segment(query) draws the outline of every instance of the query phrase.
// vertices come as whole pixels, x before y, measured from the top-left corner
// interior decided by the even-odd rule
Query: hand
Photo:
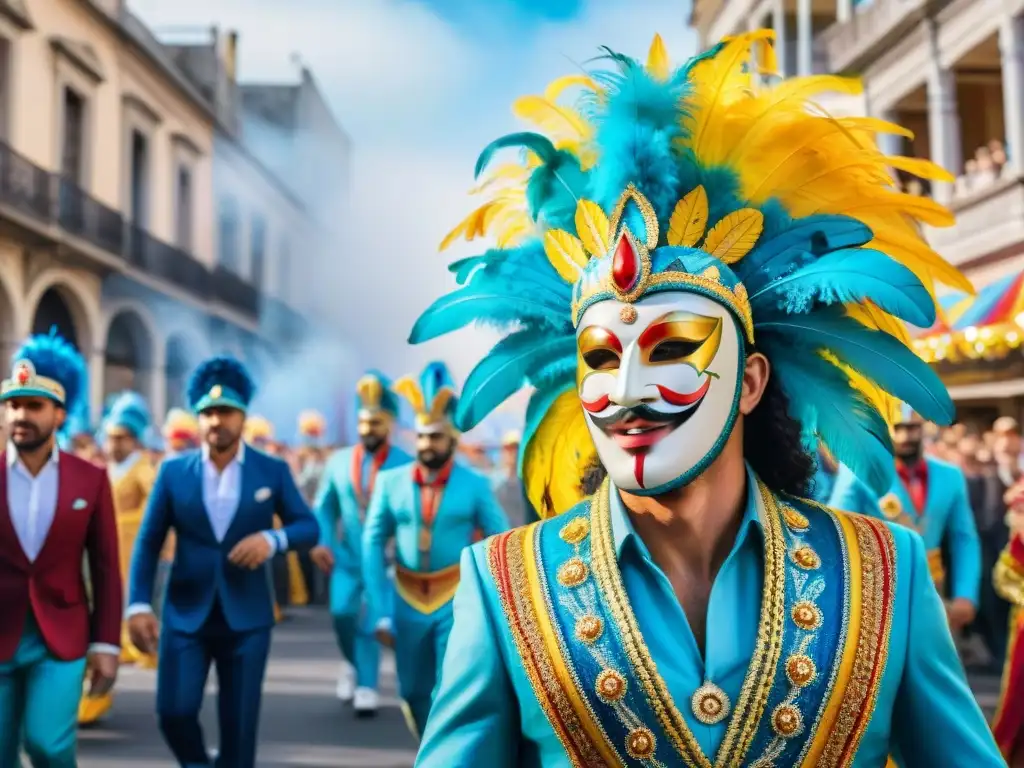
[[[89,696],[101,696],[110,691],[116,679],[119,665],[119,655],[98,652],[89,654],[88,661],[88,666],[90,670],[90,683]]]
[[[379,643],[390,649],[394,649],[394,637],[388,629],[382,628],[375,629],[375,637]]]
[[[325,574],[330,574],[334,567],[335,561],[332,551],[329,547],[320,545],[313,548],[309,553],[311,561]]]
[[[228,556],[228,561],[237,566],[254,570],[262,566],[272,555],[271,544],[261,531],[249,535],[236,544]]]
[[[976,611],[975,607],[971,601],[965,598],[956,598],[946,603],[947,616],[951,629],[955,631],[959,630],[971,623],[974,620]]]
[[[129,636],[133,645],[141,651],[153,655],[157,654],[159,631],[159,622],[153,613],[146,613],[138,613],[131,616],[127,619]]]

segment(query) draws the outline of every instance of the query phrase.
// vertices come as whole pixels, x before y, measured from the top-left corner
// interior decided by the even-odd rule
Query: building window
[[[220,266],[237,274],[239,270],[239,214],[237,201],[233,198],[227,197],[222,200],[219,207],[218,224],[218,258]]]
[[[251,283],[259,289],[263,286],[265,275],[266,227],[265,219],[258,215],[254,215],[252,220],[250,250],[251,248]]]
[[[71,88],[65,86],[63,94],[63,124],[61,170],[64,177],[80,187],[84,174],[84,140],[86,103],[85,98]]]
[[[132,222],[140,228],[145,228],[148,223],[148,140],[145,134],[134,128],[131,132],[130,180],[129,216]]]
[[[277,278],[276,295],[288,302],[290,298],[290,280],[291,262],[290,244],[287,238],[283,238],[277,267]]]
[[[10,85],[11,79],[10,75],[11,65],[11,44],[8,39],[0,37],[0,139],[7,139],[10,128],[10,114],[11,100]]]
[[[187,165],[179,165],[177,174],[175,195],[176,203],[176,245],[184,251],[191,252],[192,246],[193,225],[192,170]]]

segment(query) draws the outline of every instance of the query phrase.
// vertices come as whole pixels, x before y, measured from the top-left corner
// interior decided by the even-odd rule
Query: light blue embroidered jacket
[[[568,759],[531,686],[512,635],[489,566],[487,541],[463,553],[462,580],[454,602],[455,618],[441,680],[417,759],[416,768],[494,768],[567,766]],[[967,683],[948,630],[945,612],[930,579],[924,548],[916,532],[890,525],[896,556],[896,589],[889,646],[875,707],[852,765],[856,768],[880,768],[896,748],[906,754],[905,768],[992,768],[1005,765]],[[708,606],[706,654],[703,660],[685,615],[666,576],[652,560],[613,488],[611,495],[611,535],[628,602],[657,669],[705,755],[715,756],[729,722],[704,726],[691,714],[690,697],[703,682],[711,679],[736,703],[755,645],[764,578],[764,506],[753,489],[734,546],[715,579]],[[556,567],[544,563],[543,571],[554,584]],[[562,526],[558,518],[540,526]],[[744,764],[759,755],[748,754]]]
[[[330,583],[330,610],[333,615],[358,614],[363,591],[362,572],[362,540],[366,510],[362,510],[352,480],[353,446],[334,452],[324,471],[314,508],[320,528],[320,544],[332,548],[335,564]],[[412,461],[411,455],[391,444],[378,476],[388,469],[408,464]],[[366,454],[361,470],[364,488],[372,470],[373,454]]]
[[[951,575],[949,583],[951,598],[967,598],[977,607],[982,575],[981,552],[973,511],[970,506],[966,480],[961,470],[956,466],[931,457],[925,457],[928,475],[926,503],[922,514],[918,515],[905,486],[898,475],[889,493],[895,495],[903,512],[913,520],[915,529],[920,533],[927,551],[941,548],[944,542],[948,543]],[[841,466],[830,498],[830,506],[837,509],[884,518],[878,497],[846,467]]]
[[[366,518],[363,542],[364,559],[363,570],[371,612],[375,622],[386,615],[388,581],[386,572],[385,549],[388,540],[394,536],[397,566],[413,571],[420,571],[419,546],[421,524],[419,487],[413,479],[414,462],[378,473]],[[449,477],[433,522],[428,570],[435,572],[459,563],[463,549],[472,543],[474,533],[479,529],[486,537],[508,529],[507,517],[495,500],[488,478],[456,462]]]

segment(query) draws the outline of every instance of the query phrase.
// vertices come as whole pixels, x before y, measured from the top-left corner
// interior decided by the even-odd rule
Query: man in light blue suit
[[[966,479],[958,467],[923,454],[923,420],[904,405],[898,422],[893,425],[893,441],[896,457],[896,476],[890,489],[882,495],[875,494],[847,468],[843,467],[838,475],[830,501],[832,507],[846,511],[874,515],[906,526],[918,532],[924,541],[933,580],[941,595],[949,597],[946,606],[951,628],[957,632],[973,620],[978,603],[982,576],[980,544],[973,513],[969,503]],[[948,547],[950,578],[947,579],[947,565],[943,560],[943,543]]]
[[[220,745],[215,764],[219,768],[254,768],[262,686],[274,622],[273,597],[266,564],[275,553],[316,544],[318,524],[298,491],[287,463],[243,444],[242,437],[246,411],[254,393],[254,384],[243,365],[231,357],[216,357],[203,362],[192,375],[186,392],[191,409],[198,414],[203,449],[186,452],[163,461],[148,501],[131,565],[128,614],[131,639],[140,649],[159,653],[156,712],[163,737],[180,765],[190,767],[211,765],[198,719],[211,662],[217,669]],[[161,628],[152,612],[154,581],[164,540],[173,527],[178,540],[164,600]],[[284,522],[283,528],[273,530],[274,514]]]
[[[381,641],[395,647],[399,689],[411,729],[417,736],[424,731],[452,623],[451,601],[459,581],[459,563],[462,550],[473,542],[476,534],[492,535],[508,528],[506,516],[496,501],[487,478],[453,460],[458,438],[450,420],[456,403],[454,385],[443,363],[430,363],[418,381],[408,377],[395,383],[394,390],[408,399],[416,412],[417,444],[416,462],[380,472],[370,501],[364,533],[364,572],[373,624]],[[386,574],[385,547],[390,538],[395,538],[396,564],[394,610],[391,614],[391,583]]]
[[[398,414],[398,402],[388,380],[380,373],[371,370],[357,382],[359,444],[334,453],[326,466],[317,495],[315,511],[320,528],[320,544],[310,553],[313,560],[330,578],[330,610],[343,663],[336,690],[339,700],[352,701],[356,716],[376,714],[379,702],[377,689],[379,672],[380,648],[367,607],[362,573],[362,537],[367,507],[379,472],[411,462],[411,456],[390,442],[391,429]]]
[[[805,101],[830,83],[764,84],[751,62],[770,35],[763,31],[738,35],[674,70],[659,37],[642,63],[609,50],[593,79],[572,77],[584,105],[579,156],[563,138],[520,133],[494,141],[479,158],[478,171],[502,148],[523,147],[532,154],[524,184],[530,219],[525,237],[522,221],[497,217],[495,239],[515,242],[455,266],[459,285],[420,315],[410,340],[424,342],[474,322],[502,326],[507,333],[469,374],[455,415],[457,427],[469,430],[525,384],[533,386],[522,443],[522,472],[532,502],[545,520],[495,536],[464,551],[443,675],[416,760],[419,768],[630,766],[880,768],[898,750],[914,768],[993,768],[1004,764],[959,663],[919,533],[872,517],[840,513],[807,500],[815,467],[806,438],[813,436],[877,492],[890,486],[894,469],[885,419],[861,388],[865,379],[939,423],[952,420],[954,406],[937,375],[896,337],[877,330],[901,319],[926,328],[936,314],[932,293],[885,245],[933,264],[925,274],[956,275],[918,235],[919,200],[895,194],[886,180],[888,159]],[[580,486],[596,455],[608,475],[593,496],[582,500]]]

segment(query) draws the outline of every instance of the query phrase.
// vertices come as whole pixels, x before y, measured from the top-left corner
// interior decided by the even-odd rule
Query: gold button
[[[792,684],[799,687],[804,687],[814,680],[816,676],[816,668],[814,662],[809,656],[802,654],[797,654],[790,657],[786,663],[786,674]]]
[[[794,622],[799,628],[807,631],[811,631],[820,627],[823,621],[823,617],[820,609],[811,601],[804,600],[795,603],[791,610],[791,616]]]
[[[567,587],[575,587],[580,585],[586,580],[589,574],[589,569],[580,557],[573,557],[568,560],[558,569],[557,576],[559,583]]]
[[[791,529],[801,531],[809,528],[809,521],[807,517],[791,507],[787,506],[783,506],[782,511],[785,522]]]
[[[707,682],[696,690],[691,698],[691,707],[695,717],[702,723],[709,725],[713,725],[723,721],[728,716],[730,708],[730,702],[728,697],[722,689],[713,683]]]
[[[796,565],[806,570],[813,570],[818,568],[821,563],[820,559],[816,552],[810,547],[805,545],[798,548],[791,553],[791,558]]]
[[[638,314],[634,306],[630,304],[626,304],[620,308],[620,320],[627,325],[631,325],[636,321]]]
[[[652,731],[644,727],[638,727],[630,732],[627,737],[626,744],[627,753],[633,758],[639,760],[644,760],[649,758],[654,754],[656,745],[655,737]]]
[[[223,392],[221,385],[214,385],[209,392],[209,396],[213,398],[218,398],[222,396]]]
[[[799,711],[794,705],[785,703],[776,707],[772,715],[772,724],[773,728],[777,734],[785,738],[789,738],[799,733],[802,728],[802,717]]]
[[[598,617],[590,615],[585,615],[578,619],[575,626],[575,634],[578,639],[588,644],[596,641],[601,635],[603,631],[603,621]]]
[[[590,527],[589,521],[584,517],[578,517],[564,524],[559,532],[559,536],[566,542],[570,544],[578,544],[584,540],[589,533]]]
[[[596,682],[596,691],[598,696],[606,703],[612,703],[618,701],[625,695],[627,688],[627,684],[625,678],[619,673],[614,670],[609,669],[605,669],[598,676]]]

